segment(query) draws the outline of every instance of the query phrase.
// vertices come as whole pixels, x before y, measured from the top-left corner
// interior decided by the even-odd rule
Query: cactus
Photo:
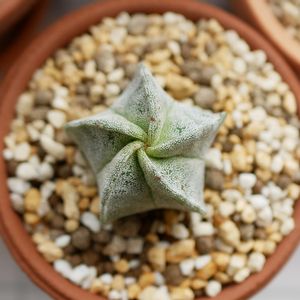
[[[225,113],[216,114],[196,107],[175,101],[160,87],[151,73],[144,65],[140,64],[131,83],[111,107],[104,112],[93,116],[69,122],[66,126],[66,131],[76,143],[87,159],[96,177],[101,201],[101,213],[100,218],[102,222],[111,222],[122,217],[155,209],[162,208],[179,209],[205,213],[205,207],[203,199],[204,175],[205,168],[204,157],[225,117]]]

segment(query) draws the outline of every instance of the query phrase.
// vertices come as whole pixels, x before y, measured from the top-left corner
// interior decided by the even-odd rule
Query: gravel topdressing
[[[67,48],[58,50],[33,76],[26,91],[19,98],[10,132],[5,139],[6,148],[3,154],[7,162],[8,182],[13,207],[20,215],[38,250],[60,274],[82,288],[106,296],[112,300],[136,299],[143,300],[190,300],[202,295],[215,296],[229,283],[241,283],[253,273],[261,271],[268,256],[274,252],[278,243],[294,229],[293,207],[300,194],[300,160],[299,126],[295,96],[261,50],[251,51],[247,43],[234,31],[225,29],[214,19],[204,20],[194,23],[177,14],[151,15],[121,13],[117,18],[105,18],[101,23],[90,28],[89,32],[73,40]],[[217,112],[226,111],[227,117],[207,155],[205,199],[208,213],[204,219],[199,214],[169,210],[158,210],[121,219],[113,224],[104,225],[99,222],[99,200],[93,174],[79,151],[64,132],[63,127],[66,122],[103,111],[120,95],[132,77],[137,64],[142,61],[149,67],[162,87],[175,99]]]
[[[300,41],[300,0],[268,0],[271,7],[273,13],[279,20],[286,29],[290,35],[292,37],[298,41],[299,43]]]

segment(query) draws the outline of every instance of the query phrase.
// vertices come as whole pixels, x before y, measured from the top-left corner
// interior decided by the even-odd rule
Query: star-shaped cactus
[[[124,92],[109,109],[103,113],[71,122],[66,125],[66,131],[77,144],[89,162],[96,176],[101,200],[101,214],[100,218],[102,222],[110,222],[122,217],[154,209],[165,208],[188,210],[204,213],[205,209],[203,198],[204,174],[205,166],[203,158],[225,117],[224,113],[217,114],[202,110],[197,107],[181,103],[175,101],[160,87],[151,73],[144,65],[140,64],[132,81]]]

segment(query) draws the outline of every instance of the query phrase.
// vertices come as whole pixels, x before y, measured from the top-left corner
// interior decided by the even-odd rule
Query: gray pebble
[[[216,101],[217,99],[216,94],[214,90],[208,87],[202,86],[195,95],[195,103],[199,106],[204,109],[211,109],[213,105]]]
[[[91,243],[91,234],[89,230],[84,227],[80,227],[72,234],[71,239],[72,237],[72,245],[76,248],[80,250],[84,250],[88,249]]]
[[[214,169],[208,169],[206,170],[205,179],[205,185],[209,188],[213,189],[214,190],[220,191],[223,189],[224,181],[224,176],[222,172],[218,170]]]

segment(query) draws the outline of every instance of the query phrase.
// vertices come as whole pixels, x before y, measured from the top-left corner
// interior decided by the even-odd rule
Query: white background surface
[[[47,300],[51,299],[34,285],[31,282],[22,272],[10,256],[1,239],[0,242],[0,300]],[[300,250],[299,248],[284,268],[269,285],[255,296],[250,299],[255,300],[300,300]],[[82,0],[50,0],[49,10],[43,23],[46,25],[50,23],[59,16],[83,4],[92,1]],[[224,0],[209,0],[210,3],[215,4],[229,10],[228,1]]]

